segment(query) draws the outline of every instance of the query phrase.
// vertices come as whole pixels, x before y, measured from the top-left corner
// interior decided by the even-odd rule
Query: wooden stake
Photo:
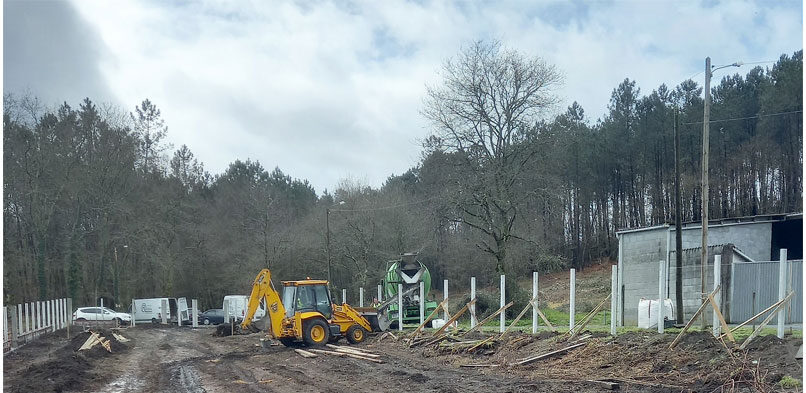
[[[465,305],[441,327],[438,331],[433,334],[436,336],[443,332],[453,323],[465,312],[467,311],[470,306],[476,302],[476,299],[473,299]]]
[[[490,336],[490,337],[480,342],[468,349],[468,352],[472,352],[473,351],[477,348],[493,340],[495,336]]]
[[[330,351],[317,349],[310,349],[307,351],[320,354],[324,354],[336,356],[344,356],[353,358],[358,359],[372,361],[372,362],[380,364],[384,363],[382,360],[366,357],[345,352]]]
[[[414,331],[409,337],[413,338],[423,329],[425,325],[433,319],[437,314],[440,309],[443,308],[448,299],[446,297],[429,315]]]
[[[773,317],[786,307],[786,305],[793,296],[794,292],[790,292],[783,300],[764,320],[742,344],[740,347],[743,351],[747,346],[755,337],[759,335],[763,328],[771,321]]]
[[[527,304],[526,306],[517,316],[499,337],[499,339],[503,338],[512,328],[525,314],[528,310],[532,308],[535,303],[537,302],[537,298],[532,298]]]
[[[466,332],[460,336],[464,336],[478,329],[485,324],[491,320],[496,316],[514,304],[512,301],[500,308],[492,314],[490,315],[480,322],[475,326]]]
[[[536,310],[541,319],[542,319],[547,326],[549,326],[549,327],[551,331],[555,331],[555,329],[554,327],[543,313],[537,308]]]
[[[294,349],[294,351],[305,358],[313,358],[317,357],[317,355],[313,353],[300,349]]]
[[[703,300],[701,305],[689,321],[680,332],[671,344],[670,343],[669,349],[673,348],[678,342],[682,337],[684,333],[688,330],[697,318],[703,311],[709,303],[707,298]],[[710,296],[712,296],[719,291],[721,285],[717,285],[717,287],[711,292]]]
[[[522,365],[526,364],[562,353],[581,346],[585,345],[587,343],[578,343],[565,348],[547,353],[533,357],[527,358],[512,364],[515,365]]]
[[[784,300],[782,299],[775,303],[770,306],[764,310],[758,313],[749,319],[731,329],[730,328],[730,332],[735,332],[740,328],[752,322],[758,318],[762,315],[772,310],[782,303]],[[728,333],[723,333],[719,336],[722,337]]]
[[[603,300],[584,318],[579,327],[575,327],[573,332],[568,331],[571,333],[569,340],[576,336],[580,332],[583,330],[586,325],[592,321],[595,316],[601,309],[604,305],[606,301],[610,298],[610,294]]]
[[[717,317],[722,327],[723,331],[725,331],[729,340],[733,343],[735,343],[735,339],[726,322],[717,304],[713,298],[714,297],[709,294],[708,299],[714,310],[714,313]]]

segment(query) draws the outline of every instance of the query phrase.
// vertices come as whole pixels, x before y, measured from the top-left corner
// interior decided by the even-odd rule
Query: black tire
[[[347,329],[346,336],[348,341],[353,344],[357,344],[362,342],[365,340],[367,332],[364,328],[357,324],[354,324]]]
[[[328,343],[335,344],[343,337],[339,336],[331,336]]]
[[[293,347],[297,346],[297,343],[296,343],[294,338],[280,338],[279,340],[284,346],[289,347]]]
[[[205,318],[203,322],[204,325],[210,325],[211,322],[210,321],[208,318]]]
[[[151,322],[153,325],[157,325],[159,323],[157,319],[156,318],[152,318]]]
[[[86,322],[86,319],[84,318],[79,318],[75,320],[77,321],[75,322],[81,323]]]
[[[310,346],[321,346],[329,342],[330,334],[327,323],[322,319],[317,318],[303,322],[303,338],[306,344]]]

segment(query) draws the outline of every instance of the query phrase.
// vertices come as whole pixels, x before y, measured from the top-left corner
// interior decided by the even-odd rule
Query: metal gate
[[[767,262],[735,262],[732,266],[731,278],[732,289],[730,303],[730,323],[742,323],[757,313],[765,309],[778,301],[779,261],[769,261]],[[803,323],[802,271],[803,260],[788,260],[787,289],[795,292],[792,300],[787,308],[786,323]],[[759,323],[767,315],[758,318]]]

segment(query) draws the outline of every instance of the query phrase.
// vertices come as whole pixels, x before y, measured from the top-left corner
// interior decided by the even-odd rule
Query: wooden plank
[[[341,356],[370,361],[380,364],[384,363],[382,360],[366,357],[345,352],[335,351],[331,351],[316,349],[310,349],[307,351],[322,354],[326,354],[336,356]]]
[[[720,322],[722,328],[726,333],[729,340],[733,343],[735,343],[735,339],[733,335],[730,331],[728,326],[724,319],[724,318],[717,304],[711,295],[709,294],[708,299],[712,306],[715,314]]]
[[[536,310],[541,319],[542,319],[547,326],[549,326],[549,327],[551,331],[555,331],[555,329],[546,316],[541,312],[539,308],[536,309]]]
[[[563,353],[581,346],[585,345],[587,343],[579,343],[564,348],[547,353],[540,355],[524,359],[512,364],[515,365],[522,365],[530,363],[539,360],[550,357],[557,354]]]
[[[351,353],[362,356],[377,358],[381,357],[381,355],[370,353],[365,352],[350,348],[332,345],[328,344],[327,346],[336,350],[337,351]]]
[[[294,349],[294,351],[305,358],[314,358],[318,356],[318,355],[315,354],[301,349]]]
[[[464,333],[460,336],[464,336],[478,329],[482,326],[487,323],[491,320],[496,316],[514,304],[515,303],[511,301],[503,307],[500,308],[480,322],[475,326]]]
[[[476,300],[477,299],[473,299],[464,306],[452,317],[433,335],[436,336],[443,332],[462,315],[466,312],[471,305],[475,304]]]
[[[463,364],[465,365],[460,365],[460,367],[464,367],[468,368],[475,367],[499,367],[499,365],[497,364]]]
[[[579,326],[580,327],[574,329],[573,333],[569,336],[569,340],[573,338],[586,327],[589,322],[592,321],[595,316],[601,309],[604,305],[606,301],[611,297],[609,293],[606,298],[595,307],[583,321]]]
[[[593,383],[599,385],[604,388],[611,390],[618,390],[621,388],[620,387],[619,383],[611,381],[605,380],[588,380],[587,382]]]
[[[701,305],[698,309],[693,316],[680,332],[671,344],[670,343],[669,349],[673,348],[679,341],[682,337],[684,333],[688,330],[697,318],[703,311],[709,303],[708,299],[704,299]],[[711,297],[721,289],[721,285],[720,283],[710,294]]]
[[[730,328],[730,332],[735,332],[740,328],[752,322],[764,314],[775,308],[785,300],[782,299],[773,304],[766,309],[758,313],[749,319],[731,329]],[[720,334],[720,338],[725,336],[728,332]]]
[[[747,346],[755,337],[759,335],[763,328],[771,321],[773,317],[786,307],[787,304],[792,297],[795,292],[791,292],[783,299],[784,301],[775,308],[754,331],[742,344],[740,347],[743,351]]]
[[[499,339],[503,338],[512,328],[523,316],[530,309],[531,309],[537,300],[536,296],[535,298],[533,298],[528,302],[526,306],[517,316],[499,337]]]
[[[413,338],[423,329],[425,325],[433,319],[437,314],[442,307],[443,309],[445,304],[448,300],[446,297],[432,312],[414,331],[409,337]],[[401,312],[400,309],[399,312]]]

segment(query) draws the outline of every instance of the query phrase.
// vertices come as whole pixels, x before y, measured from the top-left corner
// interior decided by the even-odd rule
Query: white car
[[[73,321],[79,322],[86,321],[112,321],[117,319],[122,323],[131,321],[131,315],[127,313],[120,313],[104,307],[83,307],[77,309],[73,314]]]

